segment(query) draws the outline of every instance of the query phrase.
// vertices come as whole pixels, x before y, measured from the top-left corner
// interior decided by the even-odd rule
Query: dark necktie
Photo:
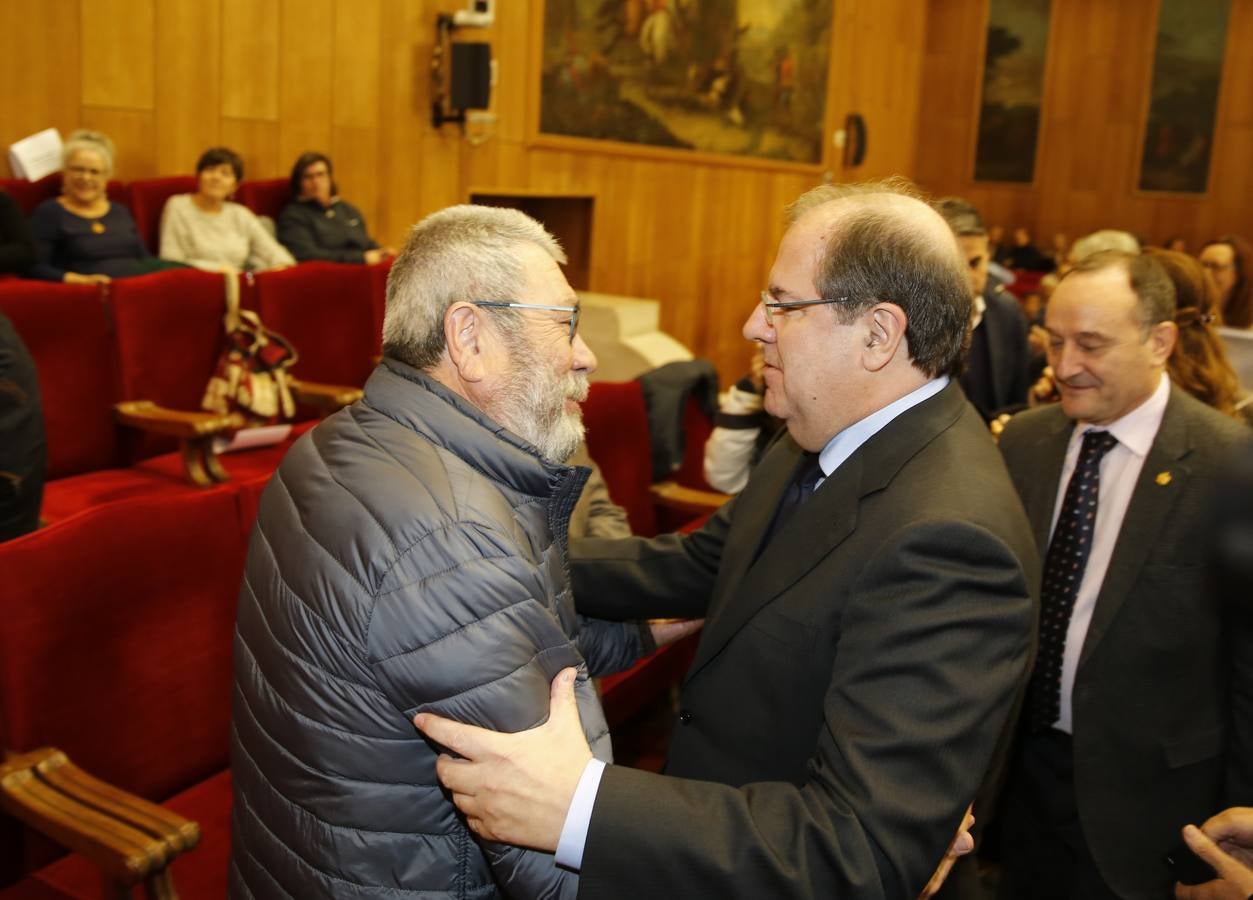
[[[813,493],[823,475],[819,462],[819,454],[803,453],[793,478],[783,495],[763,545],[782,529],[793,514]]]
[[[1046,556],[1041,594],[1041,622],[1038,651],[1030,686],[1029,723],[1032,732],[1036,733],[1049,729],[1059,716],[1062,666],[1068,628],[1091,548],[1095,525],[1099,494],[1099,476],[1101,459],[1119,442],[1108,431],[1089,430],[1085,434],[1076,465],[1065,492],[1063,502]]]

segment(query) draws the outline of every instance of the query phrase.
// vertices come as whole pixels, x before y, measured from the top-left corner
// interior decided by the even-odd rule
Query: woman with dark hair
[[[243,163],[238,154],[228,148],[218,147],[206,151],[197,162],[198,189],[196,193],[172,196],[166,203],[161,219],[160,257],[211,271],[260,271],[284,268],[295,264],[295,260],[264,228],[254,213],[245,207],[229,200],[243,176]]]
[[[1200,264],[1193,258],[1182,253],[1148,247],[1144,252],[1152,256],[1160,263],[1175,286],[1176,294],[1175,322],[1178,328],[1178,338],[1174,349],[1167,362],[1167,374],[1172,382],[1202,402],[1226,414],[1238,417],[1239,387],[1238,379],[1228,360],[1223,342],[1215,330],[1221,323],[1217,289]]]
[[[1234,235],[1226,235],[1207,242],[1199,254],[1200,264],[1205,267],[1218,289],[1221,300],[1221,312],[1225,326],[1246,329],[1253,326],[1253,248],[1244,238]]]
[[[356,208],[339,198],[331,161],[322,153],[306,152],[297,159],[292,169],[290,183],[292,201],[282,210],[277,222],[278,240],[300,261],[321,260],[337,262],[373,264],[396,255],[392,247],[382,247],[368,235],[364,218]]]

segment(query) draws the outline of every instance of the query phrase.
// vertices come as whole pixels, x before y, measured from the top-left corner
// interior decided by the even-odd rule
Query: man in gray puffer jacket
[[[416,733],[410,719],[423,710],[509,732],[532,728],[548,717],[550,682],[563,667],[578,667],[578,710],[595,755],[610,758],[606,723],[589,676],[624,669],[653,647],[648,632],[637,625],[576,619],[567,576],[565,531],[588,470],[561,465],[583,437],[579,409],[595,359],[576,332],[577,298],[557,266],[563,252],[538,223],[513,210],[462,206],[436,213],[415,226],[388,279],[383,361],[367,382],[363,400],[331,416],[294,445],[263,495],[241,590],[235,644],[232,768],[235,788],[230,886],[232,898],[401,898],[574,897],[578,877],[557,867],[549,854],[478,843],[435,778],[436,748]]]

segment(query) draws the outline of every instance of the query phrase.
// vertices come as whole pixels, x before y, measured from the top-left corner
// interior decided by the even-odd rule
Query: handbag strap
[[[239,277],[237,273],[230,271],[223,273],[226,310],[223,321],[224,330],[228,335],[240,326],[240,298]]]

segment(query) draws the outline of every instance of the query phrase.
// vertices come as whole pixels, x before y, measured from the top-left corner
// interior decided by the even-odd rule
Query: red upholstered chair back
[[[0,311],[10,319],[32,356],[38,375],[48,443],[48,480],[120,465],[112,407],[117,393],[117,373],[111,328],[100,289],[94,286],[75,286],[23,280],[8,280],[0,284]]]
[[[0,186],[8,192],[28,217],[40,203],[59,194],[61,187],[61,172],[54,172],[34,182],[21,179],[0,179]]]
[[[588,452],[602,470],[612,500],[626,510],[634,534],[649,536],[656,534],[656,519],[651,492],[651,449],[647,414],[639,381],[624,382],[596,382],[591,385],[588,398],[582,406]]]
[[[707,490],[712,490],[705,479],[703,471],[704,448],[713,428],[713,420],[703,410],[698,399],[694,395],[689,395],[685,405],[683,422],[685,439],[683,460],[679,468],[673,475],[673,480],[683,486]]]
[[[343,385],[362,386],[372,370],[380,348],[381,318],[377,318],[372,298],[370,274],[365,266],[317,262],[258,275],[256,281],[260,316],[266,327],[286,337],[297,350],[299,358],[293,370],[296,376],[310,380]]]
[[[56,745],[86,771],[157,802],[227,767],[231,697],[233,622],[246,545],[235,492],[226,487],[99,506],[0,546],[0,572],[4,572],[4,627],[0,629],[0,751],[22,752]],[[14,870],[14,857],[30,856],[26,839],[13,840],[14,822],[0,818],[0,870]]]
[[[197,185],[196,176],[187,175],[132,181],[129,186],[130,196],[130,209],[140,236],[153,254],[160,254],[159,235],[161,214],[169,197],[178,194],[195,192]]]
[[[134,278],[116,280],[111,284],[110,299],[118,356],[119,392],[121,400],[149,400],[172,409],[199,410],[204,390],[224,346],[223,317],[225,310],[223,275],[190,269],[175,269]],[[126,458],[134,461],[174,449],[177,443],[172,439],[127,432]]]
[[[279,215],[290,200],[290,184],[287,178],[243,182],[239,187],[236,197],[237,201],[247,207],[258,216],[267,216],[276,221]]]

